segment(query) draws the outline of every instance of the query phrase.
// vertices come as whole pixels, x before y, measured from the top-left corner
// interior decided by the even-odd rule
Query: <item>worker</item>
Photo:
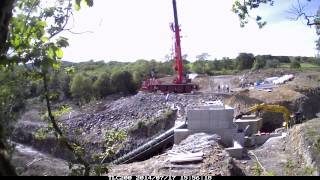
[[[218,86],[218,92],[220,92],[220,83]]]
[[[167,103],[169,99],[169,92],[166,96],[165,100],[166,102]]]

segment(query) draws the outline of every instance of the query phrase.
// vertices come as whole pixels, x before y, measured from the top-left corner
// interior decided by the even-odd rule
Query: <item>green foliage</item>
[[[253,175],[256,176],[261,176],[263,172],[263,170],[258,163],[254,163],[254,166],[252,167]]]
[[[313,172],[316,172],[316,169],[311,167],[306,166],[308,167],[303,168],[302,173],[303,176],[311,176],[315,173]]]
[[[17,67],[13,67],[12,70],[0,70],[0,122],[3,126],[3,129],[0,129],[0,136],[3,136],[8,133],[6,132],[19,114],[24,108],[25,104],[25,99],[30,96],[31,93],[28,81],[26,81],[26,77],[24,76],[25,72],[23,69]]]
[[[170,121],[175,114],[176,112],[169,109],[162,114],[158,117],[153,118],[149,119],[142,119],[138,121],[135,125],[128,130],[128,133],[132,135],[141,134],[138,136],[144,136],[149,137],[154,135],[158,132],[159,128],[161,130],[165,129],[165,125]]]
[[[252,9],[257,8],[261,5],[259,4],[268,4],[273,5],[274,1],[275,0],[262,0],[256,1],[258,0],[251,0],[243,1],[235,0],[232,7],[232,11],[238,15],[240,22],[240,26],[243,27],[248,23],[251,16],[250,17],[249,11]],[[255,20],[258,26],[261,28],[266,25],[266,21],[262,21],[262,17],[258,16],[256,16]]]
[[[53,116],[58,117],[60,117],[72,111],[72,107],[71,107],[67,105],[63,105],[59,107],[58,110],[52,112]],[[46,120],[48,120],[49,119],[48,114],[48,112],[44,113],[41,117],[41,119]]]
[[[98,78],[93,84],[93,91],[95,92],[96,96],[96,97],[101,98],[105,97],[113,92],[112,88],[111,81],[109,73],[102,73]]]
[[[49,132],[50,134],[50,129],[48,128],[42,128],[38,130],[34,135],[35,139],[39,140],[42,141],[40,140],[45,140],[48,136]]]
[[[120,72],[116,72],[112,74],[111,79],[112,84],[117,92],[121,92],[125,94],[132,94],[136,92],[136,84],[134,83],[132,75],[127,71],[124,71]]]
[[[79,101],[80,103],[84,103],[88,102],[92,99],[93,95],[93,82],[89,77],[82,74],[78,74],[72,79],[70,87],[70,91],[72,95],[72,97]]]
[[[263,69],[266,65],[266,61],[264,59],[257,57],[256,56],[253,67],[254,70]]]
[[[272,60],[268,60],[266,63],[266,68],[278,68],[280,65],[279,60],[275,59],[270,59]]]
[[[194,72],[200,74],[204,74],[206,72],[206,62],[204,61],[195,61],[192,66],[193,73]],[[212,70],[210,69],[212,68],[208,69],[207,70],[208,71]]]
[[[238,71],[239,70],[251,69],[252,67],[254,62],[254,58],[253,54],[244,53],[240,53],[236,59],[237,67]]]
[[[274,172],[270,171],[271,172],[266,172],[266,176],[275,176]]]
[[[298,69],[302,67],[301,66],[300,62],[296,59],[294,59],[290,64],[290,68],[294,69]]]
[[[285,174],[289,176],[295,175],[295,171],[294,168],[295,170],[295,165],[293,161],[294,160],[288,159],[286,164],[285,167]]]
[[[104,152],[96,155],[93,157],[101,161],[100,165],[96,166],[95,165],[94,172],[96,173],[94,174],[99,176],[103,174],[103,173],[107,173],[108,169],[106,165],[103,165],[105,159],[109,158],[115,155],[115,154],[123,145],[123,143],[127,137],[126,131],[122,130],[111,129],[111,130],[106,131],[104,135]]]

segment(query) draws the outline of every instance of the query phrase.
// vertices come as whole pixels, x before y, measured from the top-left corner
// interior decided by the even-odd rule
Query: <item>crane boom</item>
[[[175,78],[174,83],[179,84],[183,83],[184,78],[183,73],[183,63],[181,49],[181,48],[180,29],[178,20],[178,16],[177,9],[176,0],[172,0],[173,5],[174,17],[174,28],[172,28],[175,34],[175,69],[178,73],[178,75],[176,79]]]

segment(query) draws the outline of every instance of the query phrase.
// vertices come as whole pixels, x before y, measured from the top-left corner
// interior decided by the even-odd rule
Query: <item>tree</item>
[[[8,49],[7,39],[9,28],[9,23],[12,16],[13,5],[14,5],[15,0],[1,0],[0,3],[0,42],[0,57],[4,58],[3,57]],[[3,60],[2,58],[1,63]]]
[[[82,74],[77,74],[73,79],[70,86],[70,89],[72,96],[73,97],[78,100],[82,104],[88,102],[92,99],[93,90],[92,87],[93,83],[90,77],[86,76]]]
[[[192,70],[196,73],[200,74],[204,74],[205,72],[206,62],[204,61],[195,61],[192,66]]]
[[[269,68],[278,68],[280,64],[279,61],[280,60],[274,59],[270,59],[272,60],[267,60],[266,63],[266,67]]]
[[[249,15],[251,10],[259,8],[261,4],[268,4],[272,6],[277,2],[281,2],[278,0],[249,0],[241,1],[237,0],[233,3],[232,7],[232,11],[238,15],[240,22],[240,26],[243,27],[248,23],[250,18],[253,18]],[[307,25],[310,26],[315,26],[320,25],[319,16],[319,14],[313,15],[308,14],[305,10],[305,6],[301,5],[300,1],[297,1],[298,5],[293,5],[293,8],[289,11],[296,16],[293,18],[296,20],[301,19],[301,18],[305,20]],[[261,28],[266,25],[267,22],[262,20],[262,17],[258,15],[254,18],[258,26]],[[306,2],[310,2],[312,0],[305,0]]]
[[[201,54],[196,56],[196,60],[198,61],[202,61],[209,60],[207,59],[211,56],[207,53],[203,53]]]
[[[272,6],[277,2],[281,2],[278,0],[245,0],[243,1],[237,0],[233,3],[232,7],[232,11],[238,15],[240,22],[240,26],[243,27],[247,24],[252,17],[250,16],[250,12],[254,9],[259,8],[261,4],[268,4]],[[300,0],[297,0],[297,4],[292,6],[292,8],[286,12],[293,14],[292,20],[297,20],[301,19],[305,21],[307,26],[313,26],[317,29],[317,33],[319,37],[319,38],[316,42],[316,47],[319,52],[320,48],[320,6],[318,11],[317,12],[313,14],[309,12],[307,12],[305,8],[306,6],[305,4],[301,4]],[[267,23],[267,22],[262,20],[262,17],[258,15],[254,18],[257,24],[260,28],[264,27]],[[303,0],[307,3],[313,1],[311,0]]]
[[[7,40],[9,22],[12,16],[12,12],[14,1],[15,0],[4,0],[0,1],[0,54],[0,64],[4,65],[4,64],[9,62],[7,61],[4,62],[5,58],[5,55],[8,49],[7,42],[6,44]],[[8,153],[8,149],[6,137],[4,133],[4,125],[8,123],[6,121],[9,119],[2,119],[1,117],[0,126],[0,176],[12,176],[16,175],[16,174],[15,170],[11,164],[7,155]],[[5,103],[5,101],[1,99],[1,103]]]
[[[238,70],[251,69],[253,65],[254,61],[254,57],[253,54],[244,53],[240,53],[236,59],[237,67]]]
[[[132,94],[136,92],[136,85],[133,80],[131,73],[130,73],[127,71],[123,71],[119,72],[116,72],[112,74],[111,79],[112,84],[114,87],[116,92],[121,92],[125,94]]]
[[[265,59],[264,59],[259,56],[258,55],[255,59],[253,67],[254,70],[262,69],[266,66],[266,62]]]
[[[50,69],[58,69],[60,65],[59,59],[63,58],[63,52],[61,48],[68,46],[67,38],[57,37],[63,30],[69,30],[65,28],[72,13],[72,0],[59,0],[51,7],[49,7],[39,0],[24,0],[16,1],[15,9],[16,15],[12,17],[13,4],[15,1],[3,0],[0,4],[0,25],[1,29],[0,34],[0,68],[14,68],[15,65],[21,63],[25,65],[30,62],[33,68],[27,68],[30,75],[43,81],[44,95],[47,107],[50,122],[55,132],[56,137],[74,154],[78,163],[84,166],[83,172],[85,176],[90,174],[90,165],[83,159],[81,154],[77,152],[78,146],[75,142],[71,142],[65,135],[56,121],[52,113],[49,88],[47,75]],[[75,9],[80,9],[80,2],[85,1],[89,6],[93,6],[93,0],[76,0],[74,4]],[[6,163],[6,158],[2,156],[3,151],[1,149],[0,154],[1,162]],[[2,146],[3,138],[0,134],[1,143],[0,148],[5,150],[5,146]],[[9,28],[8,29],[10,17],[11,18],[9,36],[7,36]],[[11,51],[10,56],[6,54],[9,48]],[[3,168],[9,170],[11,166]],[[3,174],[6,174],[6,170]]]
[[[184,60],[187,61],[188,61],[188,54],[183,54],[182,57],[183,62]]]
[[[93,84],[93,89],[96,94],[97,97],[100,98],[106,97],[108,95],[112,93],[111,82],[109,73],[102,73],[98,78]]]
[[[233,60],[227,57],[223,57],[222,61],[223,65],[223,68],[226,70],[234,70],[235,69]]]
[[[298,60],[294,59],[290,64],[290,68],[294,69],[298,69],[301,68],[300,62]]]

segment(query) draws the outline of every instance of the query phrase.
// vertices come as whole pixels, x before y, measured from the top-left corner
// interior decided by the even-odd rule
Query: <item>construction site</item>
[[[174,36],[174,75],[158,77],[152,71],[150,77],[142,81],[139,91],[133,95],[127,95],[116,93],[80,106],[71,101],[54,104],[55,108],[67,104],[70,110],[57,117],[58,124],[63,128],[67,138],[74,139],[84,147],[84,159],[92,164],[107,164],[109,171],[104,171],[101,175],[110,176],[140,176],[145,175],[160,176],[192,176],[196,175],[221,176],[320,176],[320,68],[303,70],[285,68],[246,70],[230,75],[211,76],[204,74],[185,75],[181,48],[180,33],[181,29],[178,20],[176,1],[172,0],[174,20],[171,26]],[[46,110],[43,102],[39,103],[30,98],[23,113],[15,125],[9,140],[16,146],[11,161],[20,175],[31,175],[50,176],[70,174],[70,162],[77,162],[75,158],[66,147],[62,145],[53,132],[49,132],[47,137],[39,138],[39,130],[48,126],[48,121],[42,120]],[[93,156],[106,151],[105,133],[113,130],[117,132],[123,131],[126,135],[123,141],[116,142],[117,147],[112,155],[97,160]]]

